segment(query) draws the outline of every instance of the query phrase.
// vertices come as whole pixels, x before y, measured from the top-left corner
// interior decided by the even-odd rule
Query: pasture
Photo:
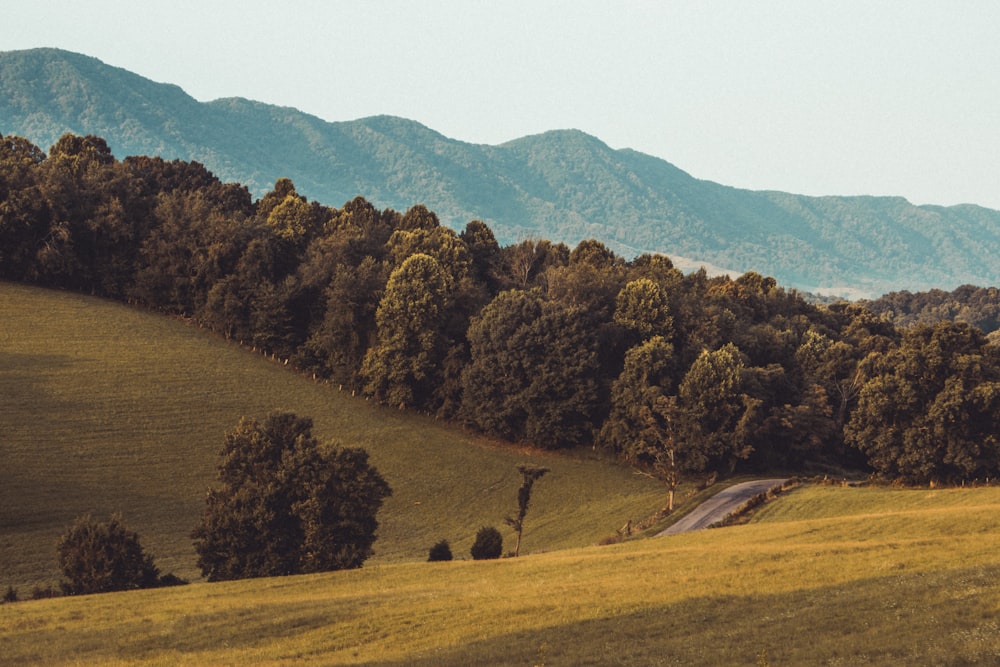
[[[467,554],[480,525],[499,527],[512,548],[512,535],[502,518],[516,512],[520,476],[514,466],[525,461],[553,469],[537,486],[525,525],[524,550],[528,553],[596,543],[629,520],[640,521],[655,513],[666,501],[658,483],[586,451],[560,455],[491,442],[428,417],[383,407],[320,383],[189,323],[85,295],[0,283],[0,524],[0,587],[16,586],[24,597],[35,586],[56,586],[55,543],[75,517],[89,512],[99,520],[118,510],[163,571],[193,580],[199,577],[189,534],[203,510],[205,492],[212,484],[224,435],[243,415],[260,417],[277,408],[313,417],[318,438],[365,448],[394,491],[378,516],[381,524],[373,564],[426,559],[429,547],[448,538],[456,555]]]
[[[51,664],[141,664],[584,665],[758,665],[854,665],[945,665],[996,664],[1000,657],[1000,489],[944,490],[900,490],[805,486],[783,495],[746,525],[598,547],[573,548],[505,560],[378,564],[354,571],[19,603],[0,606],[0,643],[8,660]]]

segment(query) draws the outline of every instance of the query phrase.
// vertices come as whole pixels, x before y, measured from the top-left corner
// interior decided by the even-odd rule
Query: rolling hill
[[[757,272],[775,277],[782,285],[812,292],[869,297],[896,290],[952,289],[962,284],[1000,285],[1000,212],[976,206],[917,206],[897,197],[809,197],[786,193],[749,191],[701,180],[660,159],[627,149],[616,150],[578,130],[557,130],[495,146],[469,144],[446,137],[414,121],[386,116],[331,123],[293,109],[234,98],[199,103],[174,85],[156,83],[89,57],[50,48],[0,53],[0,134],[18,134],[47,149],[63,132],[102,135],[117,156],[149,154],[202,162],[222,179],[243,182],[259,197],[280,177],[291,177],[299,192],[334,207],[360,194],[379,206],[403,210],[416,203],[424,203],[456,229],[474,218],[486,221],[503,244],[532,235],[572,244],[595,237],[627,257],[643,252],[664,252],[683,268]]]
[[[55,544],[75,517],[88,513],[100,521],[119,510],[163,570],[191,580],[199,576],[190,533],[199,520],[206,490],[212,485],[224,435],[244,415],[260,418],[278,408],[313,417],[317,438],[365,448],[394,491],[382,509],[374,563],[426,560],[429,547],[446,538],[457,556],[466,555],[481,525],[501,527],[506,543],[512,539],[502,520],[517,510],[518,463],[533,463],[553,470],[536,487],[525,529],[525,552],[594,544],[630,519],[637,521],[653,515],[665,502],[663,486],[624,467],[588,455],[558,455],[493,443],[427,417],[383,407],[298,374],[286,367],[184,322],[91,297],[0,283],[0,434],[0,589],[15,585],[26,597],[33,587],[58,584]]]

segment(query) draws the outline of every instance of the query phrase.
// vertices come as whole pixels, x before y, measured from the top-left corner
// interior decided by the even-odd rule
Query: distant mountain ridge
[[[952,289],[962,284],[1000,285],[1000,212],[976,206],[917,206],[895,197],[810,197],[786,193],[742,190],[695,178],[668,162],[630,149],[616,150],[578,130],[557,130],[491,147],[452,140],[414,121],[385,115],[346,122],[328,122],[297,110],[234,97],[200,103],[175,85],[157,83],[93,58],[56,49],[0,52],[0,134],[20,134],[46,150],[65,132],[103,136],[118,158],[141,153],[202,162],[220,178],[245,184],[259,197],[280,177],[290,177],[301,194],[336,207],[360,194],[379,207],[402,209],[423,202],[447,224],[460,229],[472,218],[486,221],[503,244],[533,235],[573,245],[586,238],[597,238],[625,257],[642,252],[664,252],[683,268],[708,265],[738,273],[750,270],[775,277],[781,285],[819,293],[869,297],[896,290]]]

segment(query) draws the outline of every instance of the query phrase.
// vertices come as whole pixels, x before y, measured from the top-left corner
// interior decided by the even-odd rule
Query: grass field
[[[770,665],[1000,665],[1000,488],[918,490],[803,486],[760,508],[746,525],[598,547],[593,545],[628,520],[646,518],[663,504],[662,489],[652,481],[583,452],[565,456],[520,450],[479,439],[431,419],[382,408],[324,386],[187,324],[85,296],[0,283],[0,589],[13,584],[25,598],[33,586],[57,584],[53,544],[77,514],[121,511],[163,570],[197,579],[189,533],[197,520],[225,432],[243,415],[260,415],[279,407],[314,416],[318,436],[365,447],[396,491],[382,511],[377,555],[357,571],[0,604],[0,664],[94,664],[627,665],[757,665],[765,654]],[[428,547],[445,537],[461,559],[480,524],[497,525],[515,509],[519,477],[513,466],[527,460],[553,469],[535,487],[522,558],[487,562],[425,563]],[[690,506],[715,489],[694,496],[684,489],[685,503]]]
[[[746,525],[606,546],[560,550],[510,560],[384,564],[346,572],[0,605],[0,650],[8,661],[54,664],[134,664],[597,665],[756,665],[764,652],[770,665],[949,665],[998,664],[1000,652],[1000,488],[919,491],[805,486],[783,495]]]
[[[564,457],[494,444],[428,418],[378,406],[297,374],[284,366],[183,322],[87,296],[0,283],[0,588],[17,587],[25,597],[34,586],[58,585],[54,543],[75,517],[88,512],[101,519],[119,510],[163,571],[194,580],[199,575],[189,534],[197,523],[226,432],[244,415],[261,417],[277,407],[314,417],[317,436],[364,448],[395,491],[381,512],[374,564],[426,559],[429,547],[446,538],[457,555],[467,554],[477,529],[484,524],[499,527],[511,541],[502,517],[516,512],[519,462],[533,462],[553,469],[536,485],[523,539],[528,553],[597,543],[627,521],[646,518],[664,504],[664,493],[655,482],[584,452]]]

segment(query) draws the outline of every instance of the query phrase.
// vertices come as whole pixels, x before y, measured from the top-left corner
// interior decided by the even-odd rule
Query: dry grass
[[[6,605],[0,608],[0,645],[8,659],[60,664],[174,664],[569,665],[754,665],[764,649],[772,665],[834,665],[995,664],[1000,658],[1000,544],[1000,489],[918,492],[806,486],[779,499],[760,520],[748,525],[602,547],[566,550],[495,562],[404,563],[380,565],[357,571]]]

